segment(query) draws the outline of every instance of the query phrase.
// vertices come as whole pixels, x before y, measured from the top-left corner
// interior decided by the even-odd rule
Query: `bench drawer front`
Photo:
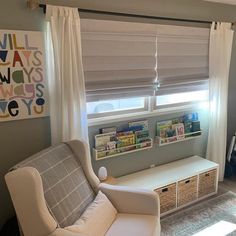
[[[198,193],[198,197],[200,198],[211,193],[215,192],[216,190],[216,185],[217,173],[217,169],[213,169],[215,170],[208,171],[203,173],[199,175],[199,182]]]
[[[182,180],[178,182],[178,206],[181,206],[191,202],[197,199],[197,190],[198,192],[197,185],[198,177],[196,176],[194,176],[187,179]]]
[[[176,183],[175,183],[173,184],[172,184],[165,186],[161,188],[155,189],[155,193],[156,191],[159,195],[160,199],[160,212],[161,214],[165,212],[169,211],[176,208]]]

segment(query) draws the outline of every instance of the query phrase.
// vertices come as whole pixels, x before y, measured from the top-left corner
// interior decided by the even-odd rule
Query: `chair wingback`
[[[42,179],[44,196],[48,207],[51,213],[62,228],[73,224],[81,215],[89,203],[90,203],[95,199],[95,194],[84,172],[79,159],[75,155],[69,144],[63,143],[58,144],[58,145],[50,147],[28,158],[14,167],[13,169],[18,169],[24,167],[33,167],[38,171]]]

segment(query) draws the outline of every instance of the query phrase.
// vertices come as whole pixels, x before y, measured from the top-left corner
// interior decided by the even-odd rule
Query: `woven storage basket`
[[[178,200],[177,202],[178,206],[181,206],[193,201],[197,199],[197,176],[194,176],[187,179],[182,180],[178,182]]]
[[[215,169],[207,172],[205,172],[199,175],[199,182],[198,193],[198,197],[200,198],[211,193],[215,192],[216,190],[216,184],[217,170]]]
[[[163,213],[176,208],[176,183],[172,184],[165,186],[161,188],[155,189],[155,191],[159,194],[160,202],[160,213]]]

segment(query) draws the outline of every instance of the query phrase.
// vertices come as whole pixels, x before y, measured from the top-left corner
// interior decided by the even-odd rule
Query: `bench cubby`
[[[183,159],[166,164],[158,166],[131,174],[117,178],[116,179],[116,185],[131,186],[140,188],[153,190],[158,193],[160,200],[160,208],[161,216],[165,215],[178,209],[185,206],[217,193],[218,185],[218,164],[198,156],[194,156]]]

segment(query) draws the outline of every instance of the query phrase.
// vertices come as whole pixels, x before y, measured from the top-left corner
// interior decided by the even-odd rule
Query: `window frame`
[[[149,107],[149,97],[145,97],[144,100],[144,107],[140,108],[128,109],[113,111],[104,112],[98,113],[87,114],[87,118],[89,119],[93,119],[107,117],[118,116],[128,114],[138,113],[148,111]],[[88,103],[87,101],[86,105],[87,107],[87,103]],[[104,101],[106,101],[105,99]],[[109,101],[108,99],[107,101]]]
[[[99,125],[104,124],[115,122],[119,122],[124,121],[131,119],[144,119],[150,117],[162,115],[173,114],[173,113],[191,111],[194,109],[196,110],[206,109],[206,106],[201,106],[202,103],[209,102],[209,100],[208,99],[201,101],[194,101],[178,103],[173,104],[161,105],[157,106],[156,101],[157,96],[150,96],[145,98],[144,104],[144,108],[137,109],[133,109],[118,111],[89,114],[87,115],[88,119],[88,125],[91,126]]]
[[[192,102],[184,102],[172,104],[161,105],[157,105],[156,103],[156,99],[154,102],[155,103],[154,108],[155,111],[160,110],[168,109],[172,109],[174,110],[176,108],[186,106],[197,106],[201,101],[200,102],[196,101]]]
[[[196,106],[200,103],[205,102],[209,99],[206,99],[199,101],[198,100],[192,101],[181,102],[169,104],[157,105],[157,100],[158,96],[155,96],[153,109],[155,110],[168,109],[172,109],[177,108],[183,106]],[[199,91],[206,91],[204,90],[196,90]],[[182,94],[185,93],[189,93],[187,92],[183,92]],[[207,90],[208,92],[208,96],[209,94],[209,90]],[[165,95],[169,95],[171,94],[167,94]],[[192,91],[195,92],[197,91]]]

